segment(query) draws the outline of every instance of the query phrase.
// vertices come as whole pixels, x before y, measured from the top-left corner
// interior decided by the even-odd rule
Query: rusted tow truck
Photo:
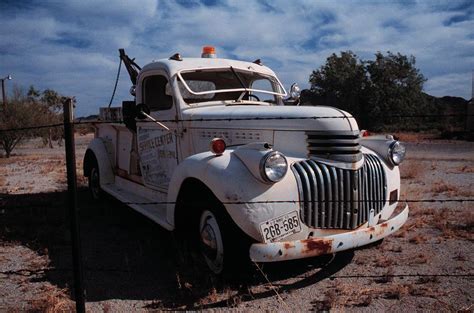
[[[258,60],[249,62],[217,58],[213,47],[205,47],[201,58],[189,58],[176,54],[166,59],[155,61],[141,68],[120,49],[120,56],[131,77],[133,101],[124,101],[121,108],[100,108],[101,122],[96,124],[95,137],[88,147],[84,161],[84,173],[88,178],[91,194],[96,198],[105,191],[170,231],[184,232],[189,241],[198,243],[203,258],[211,270],[218,275],[228,268],[238,252],[254,262],[269,262],[309,257],[351,249],[378,241],[398,230],[408,218],[408,205],[402,207],[399,214],[392,216],[398,204],[400,189],[399,165],[404,159],[405,149],[402,143],[389,136],[363,136],[355,120],[349,113],[333,107],[321,106],[298,106],[299,89],[292,85],[289,96],[273,71]]]

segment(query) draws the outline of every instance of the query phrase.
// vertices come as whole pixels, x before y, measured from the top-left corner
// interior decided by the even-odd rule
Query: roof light
[[[215,138],[211,140],[210,148],[211,152],[218,156],[222,155],[226,148],[226,144],[225,141],[221,138]]]
[[[211,46],[204,46],[202,50],[202,53],[201,57],[204,58],[216,58],[216,56],[215,47]]]
[[[180,54],[178,53],[176,53],[169,58],[170,60],[181,61],[183,60]]]

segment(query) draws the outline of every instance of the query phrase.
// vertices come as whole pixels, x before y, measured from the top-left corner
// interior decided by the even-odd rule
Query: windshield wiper
[[[247,88],[241,78],[237,73],[231,65],[230,68],[235,77],[237,78],[242,88],[246,89],[245,90],[238,98],[236,101],[241,101],[245,94],[249,93],[249,90],[248,92]]]

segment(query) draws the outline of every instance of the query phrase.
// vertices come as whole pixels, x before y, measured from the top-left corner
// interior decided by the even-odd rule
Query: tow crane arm
[[[132,59],[124,52],[126,51],[122,48],[120,49],[119,50],[119,55],[121,60],[124,64],[125,65],[130,77],[131,82],[134,86],[136,85],[138,73],[141,69],[141,67],[137,65],[134,61],[136,59]]]

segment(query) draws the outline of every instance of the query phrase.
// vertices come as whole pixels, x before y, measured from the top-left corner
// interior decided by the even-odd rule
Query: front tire
[[[219,275],[223,272],[224,266],[224,244],[221,227],[215,214],[209,210],[204,210],[201,214],[199,223],[200,245],[200,249],[203,257],[210,270],[215,274]]]
[[[100,185],[100,173],[97,164],[94,164],[91,169],[88,179],[88,185],[90,194],[93,199],[97,201],[101,199],[102,197],[102,191]]]
[[[251,239],[243,233],[227,213],[222,204],[218,203],[201,210],[199,217],[199,247],[201,258],[213,274],[227,279],[232,280],[245,277],[250,272],[251,266],[249,255],[249,248],[251,243]]]

